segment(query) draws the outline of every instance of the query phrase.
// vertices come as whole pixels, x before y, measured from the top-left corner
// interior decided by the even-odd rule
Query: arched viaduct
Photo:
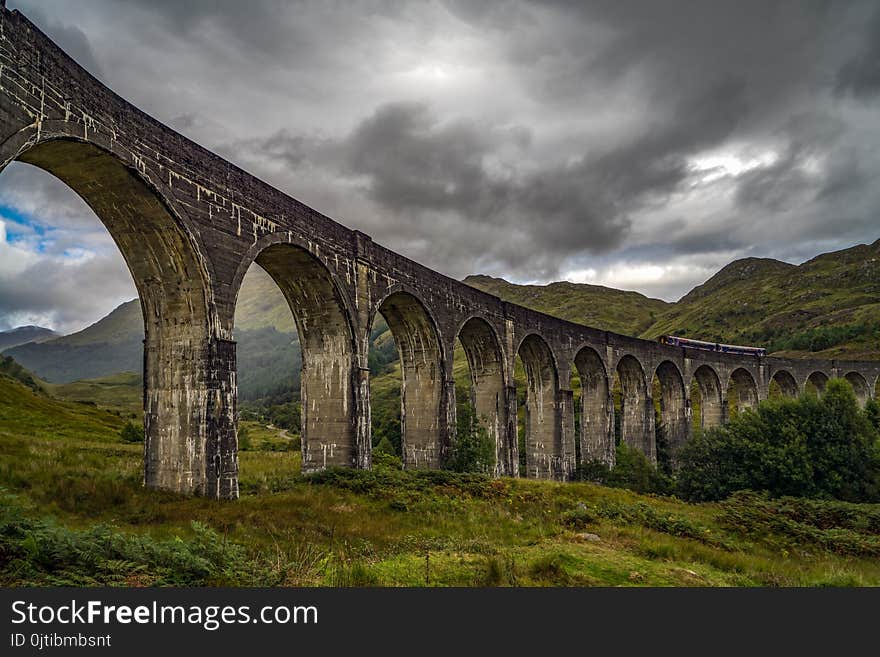
[[[820,389],[829,377],[846,376],[864,401],[876,389],[880,363],[742,357],[672,347],[579,325],[513,305],[435,272],[381,246],[278,191],[145,115],[90,76],[21,14],[3,7],[0,22],[0,169],[15,159],[37,166],[60,178],[87,202],[107,228],[125,258],[139,293],[145,320],[145,485],[226,499],[238,497],[235,345],[231,338],[237,292],[247,268],[256,261],[273,277],[290,304],[302,345],[303,469],[313,470],[332,465],[369,468],[371,460],[368,337],[377,312],[387,320],[400,353],[402,374],[402,442],[406,467],[437,467],[454,438],[455,408],[452,357],[456,337],[461,340],[470,366],[475,408],[486,420],[497,445],[497,474],[564,479],[575,466],[576,456],[613,461],[615,434],[611,379],[618,374],[622,401],[620,438],[656,458],[653,377],[658,377],[664,434],[673,447],[687,440],[691,426],[690,385],[698,381],[703,426],[725,421],[730,381],[742,407],[767,397],[771,379],[787,394],[797,394],[809,380]],[[520,472],[513,368],[518,353],[527,371],[525,472]],[[569,383],[573,367],[583,385],[579,409]]]

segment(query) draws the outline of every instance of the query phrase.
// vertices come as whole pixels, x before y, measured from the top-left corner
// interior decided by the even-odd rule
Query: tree
[[[252,448],[252,444],[250,436],[250,432],[248,428],[244,426],[239,426],[238,431],[238,447],[240,451],[247,451]]]
[[[456,436],[447,456],[445,467],[450,470],[461,472],[475,472],[487,474],[491,474],[495,464],[495,445],[485,426],[477,416],[472,404],[468,399],[457,405]]]
[[[680,467],[677,484],[679,495],[690,500],[721,500],[737,490],[751,489],[779,496],[828,497],[857,502],[880,500],[880,438],[868,412],[860,409],[851,385],[843,379],[831,379],[821,399],[808,395],[795,399],[771,399],[759,404],[757,411],[746,410],[738,414],[729,424],[698,434],[682,447],[678,455]]]
[[[144,441],[144,429],[142,424],[136,424],[129,420],[122,428],[120,432],[121,441],[129,443],[136,443]]]

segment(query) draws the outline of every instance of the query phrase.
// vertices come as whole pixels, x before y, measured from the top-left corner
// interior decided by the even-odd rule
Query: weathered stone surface
[[[139,292],[145,318],[145,485],[220,498],[237,498],[235,346],[231,336],[236,297],[244,274],[254,261],[263,265],[284,292],[299,329],[303,351],[303,466],[308,471],[330,466],[370,467],[369,333],[378,312],[386,318],[400,351],[403,376],[402,413],[405,466],[437,468],[454,437],[455,419],[452,356],[455,339],[460,337],[471,369],[475,406],[496,441],[497,475],[566,479],[576,465],[576,457],[614,462],[613,376],[620,376],[623,395],[621,439],[656,459],[652,378],[659,377],[662,429],[672,447],[688,440],[691,381],[700,385],[702,426],[724,422],[729,388],[742,408],[766,398],[772,380],[788,395],[836,376],[846,377],[865,402],[880,376],[880,363],[793,360],[737,356],[671,347],[578,325],[510,304],[430,270],[373,242],[366,234],[350,230],[244,172],[139,111],[89,75],[17,11],[0,10],[0,168],[17,159],[51,172],[87,200],[118,244]],[[520,472],[513,368],[518,353],[527,369],[525,472]],[[568,383],[573,368],[580,376],[583,393],[579,405]]]

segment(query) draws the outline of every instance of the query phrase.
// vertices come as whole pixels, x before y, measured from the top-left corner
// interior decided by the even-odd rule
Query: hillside
[[[663,312],[670,304],[661,300],[650,298],[636,292],[618,290],[601,286],[560,282],[543,285],[517,285],[498,278],[481,275],[473,275],[465,278],[462,282],[508,301],[571,321],[627,335],[639,335],[655,321],[656,316]]]
[[[880,358],[880,241],[822,255],[798,266],[773,260],[749,258],[733,262],[658,315],[656,321],[640,334],[651,339],[665,333],[697,337],[707,340],[762,345],[778,355],[797,357],[870,359]]]
[[[780,356],[826,358],[880,359],[880,245],[879,241],[821,255],[798,266],[771,259],[747,258],[730,263],[704,283],[696,287],[676,303],[667,303],[632,292],[625,292],[597,286],[566,283],[553,283],[545,286],[512,284],[504,280],[485,276],[469,276],[464,282],[509,301],[569,320],[625,334],[652,339],[668,333],[713,341],[759,345]]]
[[[877,506],[800,500],[776,502],[755,496],[733,497],[721,504],[694,504],[584,483],[560,483],[423,471],[405,472],[380,463],[373,471],[333,470],[307,477],[299,473],[299,452],[268,450],[256,436],[253,449],[240,452],[241,500],[226,504],[146,490],[141,486],[143,446],[119,440],[124,418],[93,406],[52,400],[0,374],[0,536],[4,536],[0,573],[1,586],[157,586],[733,586],[880,586],[880,547],[871,532],[880,512]]]
[[[0,351],[5,349],[32,342],[44,342],[60,336],[59,334],[47,328],[35,326],[24,326],[0,332]]]

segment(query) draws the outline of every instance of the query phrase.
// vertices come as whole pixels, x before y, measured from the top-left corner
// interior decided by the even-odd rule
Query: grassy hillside
[[[798,266],[772,260],[748,258],[731,263],[706,282],[658,315],[657,320],[641,334],[650,338],[665,333],[691,336],[709,340],[762,345],[780,355],[800,357],[872,359],[880,358],[880,239],[871,245],[859,245],[845,250],[821,255]]]
[[[516,285],[502,279],[479,275],[465,278],[465,283],[508,301],[571,321],[628,335],[638,335],[654,322],[656,317],[671,305],[661,300],[649,298],[637,292],[618,290],[601,286],[563,282],[552,283],[548,285]]]
[[[122,418],[102,408],[48,399],[5,376],[0,381],[0,585],[384,585],[591,585],[622,586],[880,585],[879,506],[837,504],[804,501],[774,502],[754,497],[734,498],[722,504],[695,505],[586,484],[564,484],[429,472],[406,473],[383,465],[372,472],[332,471],[303,478],[297,452],[261,448],[262,441],[278,441],[272,434],[255,438],[253,449],[240,453],[242,500],[225,504],[144,490],[140,485],[142,446],[119,441]]]
[[[124,372],[106,377],[77,381],[65,384],[56,384],[43,382],[42,386],[48,394],[57,399],[75,402],[88,402],[104,408],[117,409],[132,413],[140,413],[143,409],[143,386],[141,374],[133,372]]]

